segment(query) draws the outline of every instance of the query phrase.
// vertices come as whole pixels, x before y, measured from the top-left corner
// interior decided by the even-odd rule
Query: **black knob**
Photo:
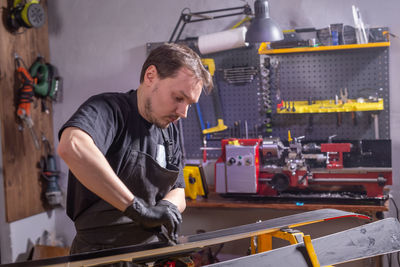
[[[188,180],[190,184],[194,184],[196,182],[196,178],[195,178],[190,175],[189,176]]]

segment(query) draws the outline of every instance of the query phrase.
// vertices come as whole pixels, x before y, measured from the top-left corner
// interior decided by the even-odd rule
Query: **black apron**
[[[141,244],[160,241],[158,237],[160,229],[144,229],[129,218],[123,215],[123,213],[104,201],[100,200],[88,209],[75,220],[75,225],[77,233],[71,247],[71,254],[86,252],[117,247]],[[131,151],[127,157],[124,165],[117,174],[134,195],[141,198],[149,205],[154,205],[166,195],[172,188],[178,176],[179,172],[178,166],[170,165],[171,160],[170,155],[171,147],[169,143],[166,146],[166,168],[161,167],[150,155],[137,151]]]

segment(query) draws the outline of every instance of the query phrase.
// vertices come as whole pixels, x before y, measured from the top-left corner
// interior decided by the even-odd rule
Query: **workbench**
[[[263,203],[258,201],[257,202],[253,202],[229,198],[225,198],[214,192],[210,192],[207,198],[197,197],[196,200],[187,199],[187,208],[225,208],[229,209],[240,208],[263,209],[282,210],[300,210],[304,211],[315,210],[325,208],[329,208],[343,210],[367,215],[375,219],[382,218],[381,213],[389,210],[389,200],[385,201],[384,205],[361,205],[351,204],[313,203],[305,203],[301,205],[294,203],[275,203],[267,202]]]
[[[323,203],[305,203],[299,206],[294,200],[292,204],[288,202],[282,203],[273,202],[249,201],[223,197],[217,193],[213,192],[211,187],[207,198],[198,196],[196,200],[187,199],[187,208],[184,214],[184,224],[190,225],[190,228],[184,226],[182,230],[183,234],[193,233],[195,229],[216,230],[234,226],[240,224],[256,221],[258,218],[263,220],[286,215],[307,211],[329,208],[353,212],[370,216],[375,222],[383,217],[382,213],[389,210],[389,200],[385,201],[383,205],[349,204]],[[342,222],[338,222],[317,226],[303,227],[302,230],[306,233],[312,233],[313,238],[333,233],[331,231],[339,231],[359,225],[358,221],[350,219]],[[247,239],[225,244],[222,254],[227,253],[237,254],[241,252],[241,248],[245,247],[250,243]],[[362,266],[367,263],[371,266],[382,267],[382,257],[375,257],[375,258],[354,263],[354,266]],[[275,240],[277,247],[287,245],[286,243],[279,240]],[[233,212],[237,217],[232,216]],[[206,220],[204,216],[208,216]]]

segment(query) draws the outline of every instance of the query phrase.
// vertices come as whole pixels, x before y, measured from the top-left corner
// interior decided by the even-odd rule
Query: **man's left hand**
[[[171,202],[167,200],[163,199],[164,200],[160,200],[156,205],[157,206],[161,206],[168,207],[176,216],[179,220],[179,223],[182,223],[182,217],[180,212],[179,211],[177,206]],[[169,237],[175,242],[177,242],[178,237],[179,225],[175,225],[175,226],[169,229],[167,228]]]

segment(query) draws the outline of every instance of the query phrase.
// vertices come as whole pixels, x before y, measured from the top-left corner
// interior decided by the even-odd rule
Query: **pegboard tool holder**
[[[389,50],[390,42],[345,45],[275,49],[268,49],[268,45],[264,42],[259,48],[260,64],[267,59],[271,61],[279,61],[280,67],[280,79],[279,88],[282,100],[272,103],[275,108],[272,115],[273,135],[284,139],[289,129],[295,137],[305,135],[306,139],[317,140],[326,140],[328,136],[336,135],[338,139],[390,139],[389,86]],[[374,90],[379,96],[379,101],[374,103],[368,101],[359,104],[357,100],[368,89]],[[340,105],[335,104],[335,95],[338,95],[341,88],[349,88],[349,102]],[[275,86],[271,86],[271,95],[279,89]],[[321,109],[316,105],[308,105],[308,103],[315,103],[322,104]]]

